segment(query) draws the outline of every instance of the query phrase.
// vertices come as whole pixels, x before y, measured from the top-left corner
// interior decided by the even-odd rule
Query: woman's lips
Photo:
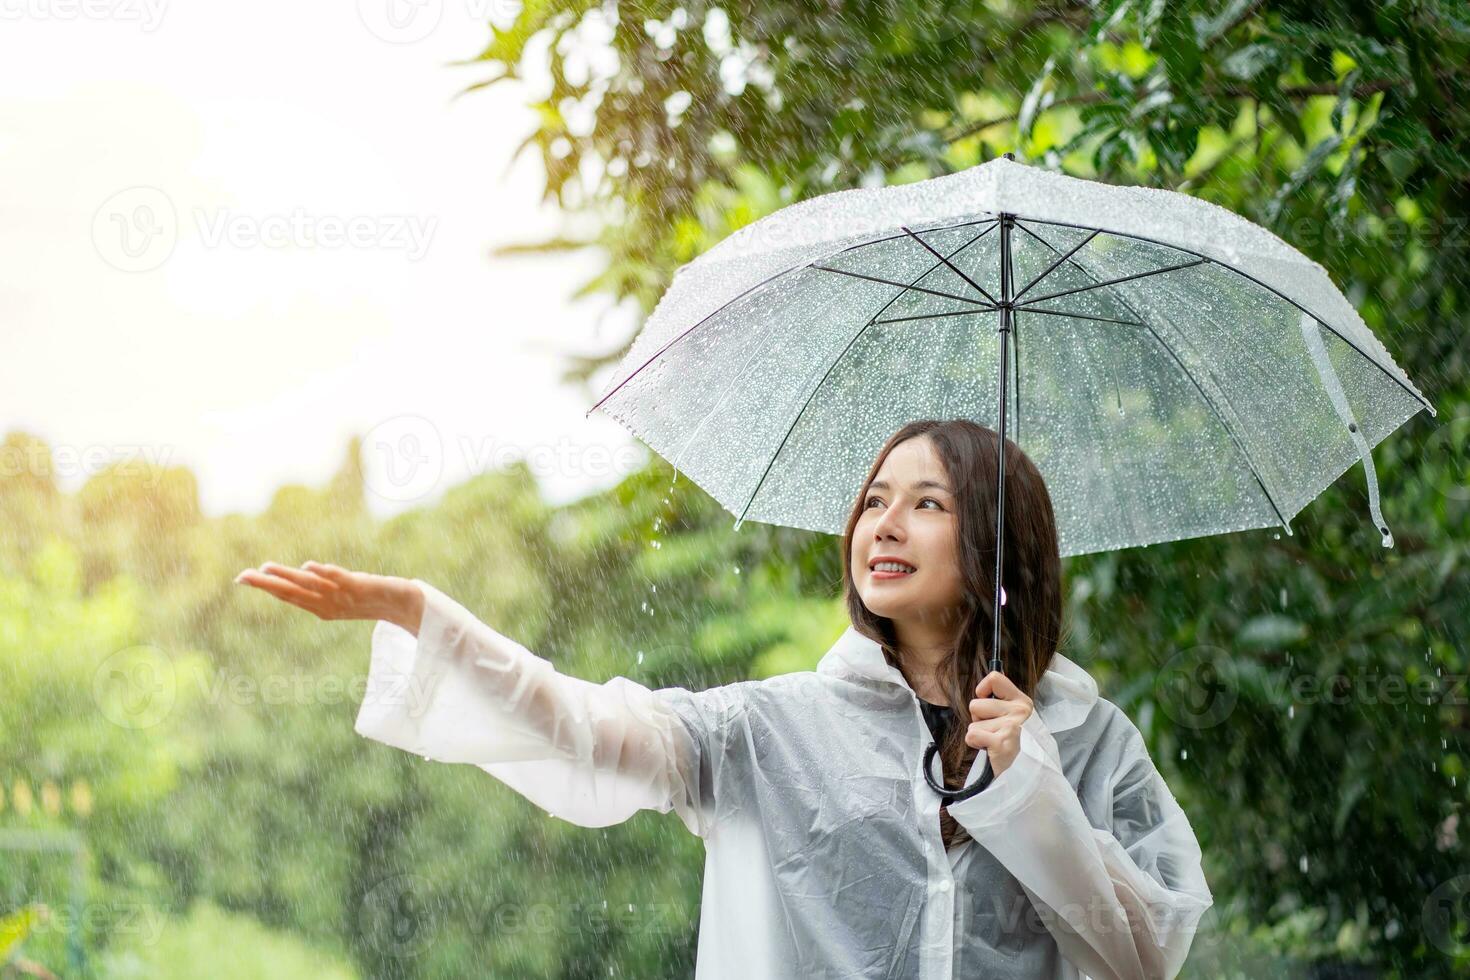
[[[909,577],[917,572],[880,571],[875,569],[870,571],[870,577],[877,580],[900,579]]]

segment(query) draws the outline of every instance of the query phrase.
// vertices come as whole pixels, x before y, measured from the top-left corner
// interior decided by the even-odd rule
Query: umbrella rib
[[[1133,274],[1070,289],[1038,297],[1032,300],[1027,304],[1018,304],[1018,308],[1026,309],[1032,304],[1081,292],[1118,284],[1124,282],[1193,267],[1210,261],[1202,257],[1195,260],[1144,272]]]
[[[960,276],[963,280],[987,299],[993,306],[998,305],[998,301],[987,291],[951,262],[906,226],[900,226],[905,233],[919,243],[932,254],[937,257],[950,269]]]
[[[1060,255],[1044,270],[1034,278],[1012,298],[1012,302],[1018,302],[1022,296],[1059,266],[1092,240],[1100,231],[1095,230],[1064,254]]]
[[[1324,319],[1272,286],[1250,274],[1227,263],[1200,253],[1184,246],[1160,241],[1144,236],[1105,229],[1099,229],[1113,236],[1144,242],[1197,256],[1253,282],[1294,307],[1304,314],[1312,317],[1377,368],[1386,376],[1429,411],[1432,417],[1437,417],[1437,412],[1427,400],[1397,377],[1375,358],[1368,354]],[[1095,230],[1080,225],[1043,219],[1027,218],[1030,222],[1085,231]]]
[[[905,291],[917,291],[972,304],[983,307],[981,301],[955,294],[890,280],[812,263],[810,267],[824,271],[831,272],[878,283],[897,287]],[[929,271],[937,268],[940,263],[936,263]]]
[[[836,366],[867,329],[879,321],[878,317],[902,296],[900,292],[885,302],[853,336],[827,367],[822,377],[812,388],[770,459],[737,518],[736,527],[742,522],[780,453],[814,397]],[[955,249],[950,255],[957,254],[984,235],[990,229],[986,229]],[[913,281],[918,281],[938,267],[940,263],[936,262]]]
[[[959,250],[950,253],[950,258],[999,226],[999,219],[995,217],[990,217],[954,224],[922,229],[926,232],[952,231],[956,229],[969,227],[979,224],[989,224],[991,225],[969,241]],[[903,234],[892,234],[847,246],[832,253],[833,256],[902,238]]]
[[[1143,328],[1146,324],[1133,321],[1074,312],[1026,307],[1026,312],[1057,316],[1061,317],[1092,320],[1115,323]]]
[[[1252,474],[1283,527],[1291,534],[1290,526],[1255,463],[1254,459],[1233,427],[1179,356],[1126,298],[1120,294],[1114,293],[1119,302],[1140,321],[1137,325],[1147,329],[1156,342],[1170,355],[1188,380],[1193,385],[1222,426],[1251,470]],[[1053,252],[1059,251],[1053,245],[1018,221],[1017,225]],[[1090,278],[1096,278],[1087,268],[1073,259],[1072,264],[1081,272]],[[1033,312],[1056,312],[1052,311],[1029,310]]]
[[[964,315],[976,315],[987,312],[994,312],[997,307],[982,307],[971,310],[950,311],[918,315],[890,318],[875,320],[874,324],[887,324]]]
[[[718,401],[711,407],[681,446],[671,461],[675,470],[679,470],[679,462],[697,434],[726,401],[758,354],[763,350],[759,344],[754,347],[721,395]],[[985,229],[954,250],[954,255],[967,248],[992,229]],[[901,292],[890,299],[879,312],[888,308],[903,294]],[[939,266],[937,262],[920,277],[926,276]],[[775,329],[776,321],[766,329],[767,335]],[[960,311],[966,313],[985,312],[981,311]],[[889,240],[895,240],[900,236],[892,236]],[[966,227],[966,224],[956,227]],[[890,321],[874,321],[878,322],[892,322]],[[969,224],[984,223],[975,222]]]
[[[583,416],[588,417],[637,375],[676,344],[739,300],[753,292],[784,276],[814,264],[803,262],[789,267],[750,286],[692,325],[666,343],[643,363],[598,400]],[[989,227],[966,243],[965,248],[999,225],[998,219],[987,218],[968,222],[963,222],[925,231],[946,231],[978,224],[991,223]],[[838,255],[848,251],[898,239],[901,235],[890,235],[848,246],[830,254]],[[970,302],[967,298],[958,297],[964,301]]]
[[[807,263],[799,263],[772,275],[761,281],[752,285],[738,294],[667,342],[601,398],[585,413],[584,418],[589,416],[624,386],[677,343],[711,320],[745,296],[782,277],[805,268]]]

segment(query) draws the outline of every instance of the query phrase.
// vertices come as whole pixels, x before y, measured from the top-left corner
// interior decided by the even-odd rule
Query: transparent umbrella
[[[1393,538],[1381,511],[1371,449],[1421,409],[1436,413],[1320,265],[1261,227],[1226,209],[1176,192],[1078,179],[1016,162],[1007,155],[957,173],[905,185],[839,191],[794,204],[746,226],[679,270],[594,408],[618,421],[743,521],[750,520],[841,535],[849,508],[877,451],[892,432],[914,418],[965,418],[989,426],[1024,450],[1042,472],[1054,503],[1061,554],[1072,555],[1270,526],[1292,533],[1290,520],[1357,461],[1363,462],[1372,518],[1386,548]],[[950,791],[930,776],[933,743],[925,760],[925,779],[948,801],[966,798],[990,784],[990,765],[971,787]],[[1003,545],[1004,458],[1001,454],[996,536]],[[999,616],[994,616],[991,670],[1002,670]],[[997,548],[993,611],[1002,605],[1001,548]]]

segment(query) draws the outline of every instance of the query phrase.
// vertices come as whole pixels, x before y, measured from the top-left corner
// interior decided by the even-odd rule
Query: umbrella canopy
[[[1002,158],[960,172],[907,185],[841,191],[788,206],[741,229],[678,271],[597,404],[742,520],[839,533],[868,468],[887,436],[914,418],[967,418],[1002,432],[1035,460],[1053,498],[1063,556],[1269,526],[1291,530],[1290,520],[1357,460],[1364,464],[1374,522],[1391,548],[1369,452],[1421,408],[1436,413],[1320,266],[1265,229],[1221,207],[1175,192],[1075,179]]]

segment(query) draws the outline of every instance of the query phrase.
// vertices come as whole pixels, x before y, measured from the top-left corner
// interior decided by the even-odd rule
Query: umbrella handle
[[[931,771],[932,761],[938,750],[938,743],[932,740],[925,753],[923,769],[926,782],[941,798],[946,806],[967,799],[979,793],[989,786],[994,778],[988,754],[985,752],[985,764],[981,775],[974,783],[959,790],[952,790],[934,781]]]

